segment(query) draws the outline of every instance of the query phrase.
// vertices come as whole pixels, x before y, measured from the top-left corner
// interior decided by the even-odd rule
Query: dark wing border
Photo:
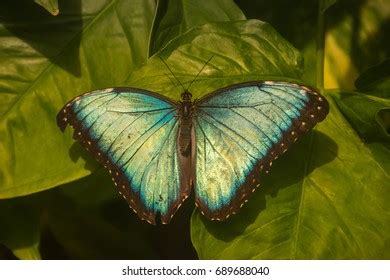
[[[174,109],[177,109],[178,103],[162,95],[146,90],[128,87],[113,87],[85,93],[75,97],[70,101],[64,105],[57,115],[57,125],[63,132],[68,124],[74,128],[73,139],[77,141],[90,153],[94,156],[94,158],[108,170],[111,176],[115,186],[120,195],[126,200],[132,210],[138,215],[140,219],[154,225],[156,224],[155,213],[147,210],[136,193],[132,190],[130,182],[120,169],[100,150],[92,138],[89,137],[87,130],[83,128],[81,123],[77,120],[75,115],[71,108],[72,103],[78,100],[83,96],[95,93],[102,90],[102,93],[106,93],[115,92],[119,94],[123,93],[134,92],[149,95],[170,103]],[[188,195],[188,190],[183,190],[179,184],[179,190],[180,194],[175,202],[169,207],[169,211],[167,215],[161,217],[161,221],[164,223],[168,223],[171,219],[173,215]]]
[[[237,214],[244,205],[260,185],[260,174],[263,172],[269,173],[273,161],[286,152],[292,144],[296,142],[300,137],[315,126],[319,122],[324,120],[329,111],[329,105],[327,100],[316,89],[301,84],[275,80],[273,81],[253,81],[236,84],[217,90],[196,101],[195,106],[196,106],[197,114],[201,114],[201,103],[216,95],[228,90],[249,86],[260,86],[265,83],[271,83],[269,82],[292,84],[300,87],[308,92],[309,100],[304,108],[300,109],[300,117],[292,122],[291,126],[283,135],[280,141],[272,146],[266,156],[257,162],[243,184],[238,189],[236,195],[228,205],[215,212],[210,211],[206,204],[203,204],[195,195],[195,203],[200,212],[211,220],[224,221],[232,215]]]

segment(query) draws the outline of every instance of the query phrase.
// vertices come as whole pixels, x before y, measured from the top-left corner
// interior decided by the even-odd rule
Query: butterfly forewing
[[[328,111],[328,102],[314,90],[299,85],[283,82],[251,82],[233,86],[219,90],[207,96],[195,104],[196,112],[195,124],[196,144],[196,181],[195,185],[196,203],[202,213],[212,219],[223,220],[236,213],[247,200],[249,195],[259,185],[258,174],[262,171],[268,171],[274,160],[286,151],[290,144],[294,142],[305,132],[311,128],[318,122],[324,119]]]
[[[57,117],[58,124],[63,131],[68,123],[75,128],[74,138],[80,141],[84,147],[92,153],[111,173],[114,183],[119,191],[139,217],[155,224],[155,216],[160,213],[162,222],[167,223],[182,201],[183,197],[187,197],[190,191],[190,185],[180,185],[181,175],[181,166],[177,151],[176,140],[178,128],[177,107],[175,103],[161,96],[143,90],[128,88],[115,88],[96,91],[77,97],[63,107]]]

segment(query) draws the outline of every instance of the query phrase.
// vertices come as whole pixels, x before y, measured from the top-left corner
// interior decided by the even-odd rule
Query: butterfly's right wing
[[[256,81],[232,86],[212,93],[196,103],[196,111],[195,129],[197,150],[196,161],[195,200],[201,212],[211,219],[223,220],[238,211],[259,184],[258,174],[262,171],[268,171],[273,161],[286,151],[290,145],[318,122],[322,121],[328,113],[328,104],[325,98],[315,91],[307,87],[285,82],[271,81]]]
[[[129,88],[114,88],[103,90],[99,90],[79,96],[66,104],[57,116],[58,125],[63,131],[68,123],[74,127],[74,137],[108,169],[119,192],[127,201],[140,218],[154,224],[156,216],[159,212],[163,223],[168,223],[183,200],[189,195],[190,189],[188,178],[183,175],[180,169],[180,158],[177,153],[176,140],[178,128],[178,122],[176,114],[176,104],[163,97],[148,91]]]

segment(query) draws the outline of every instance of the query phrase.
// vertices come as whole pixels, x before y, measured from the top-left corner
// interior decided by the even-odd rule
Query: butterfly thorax
[[[179,150],[181,155],[187,157],[191,154],[191,143],[192,119],[193,109],[192,96],[190,92],[186,91],[182,94],[182,100],[179,104],[179,115],[180,123],[179,121],[178,142]]]

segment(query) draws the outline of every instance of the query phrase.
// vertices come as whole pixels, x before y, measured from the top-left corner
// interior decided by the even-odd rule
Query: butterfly
[[[109,172],[117,189],[139,218],[156,225],[157,215],[162,224],[169,223],[177,210],[194,189],[196,206],[202,214],[212,220],[224,220],[237,213],[259,185],[258,174],[269,171],[273,161],[281,155],[303,134],[325,118],[328,112],[328,103],[325,98],[312,88],[292,83],[280,81],[254,81],[237,84],[217,90],[197,100],[192,100],[192,94],[184,89],[179,102],[159,94],[144,89],[132,88],[109,88],[90,92],[76,97],[65,105],[57,115],[57,124],[63,132],[68,124],[74,128],[74,139],[78,140]]]

